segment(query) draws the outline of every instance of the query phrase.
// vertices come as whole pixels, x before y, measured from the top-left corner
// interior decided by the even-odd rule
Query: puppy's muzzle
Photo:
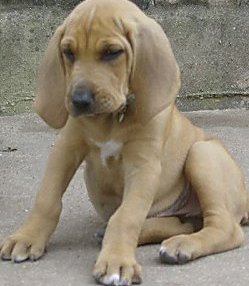
[[[78,87],[73,91],[71,99],[74,110],[76,114],[76,115],[83,114],[88,114],[92,113],[94,102],[94,94],[88,89],[84,87]]]

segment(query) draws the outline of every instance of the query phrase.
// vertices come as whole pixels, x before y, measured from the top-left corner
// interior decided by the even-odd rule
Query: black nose
[[[92,106],[94,102],[94,96],[92,92],[88,89],[84,88],[80,87],[82,88],[77,88],[73,91],[72,98],[72,102],[74,107],[79,111],[83,113],[84,112],[91,112]]]

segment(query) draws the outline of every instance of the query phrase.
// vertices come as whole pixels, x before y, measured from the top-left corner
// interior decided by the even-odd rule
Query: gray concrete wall
[[[182,86],[181,93],[178,99],[178,104],[182,110],[237,108],[249,108],[249,0],[195,0],[190,1],[182,0],[133,0],[149,15],[157,20],[163,27],[169,37],[174,51],[182,72]],[[56,27],[79,1],[73,0],[64,1],[60,0],[0,0],[0,115],[29,110],[33,96],[34,91],[36,71],[44,49],[49,39]]]

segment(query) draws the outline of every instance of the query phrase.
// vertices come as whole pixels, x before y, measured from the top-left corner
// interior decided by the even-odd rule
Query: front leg
[[[36,198],[34,206],[26,221],[18,230],[3,241],[0,248],[1,250],[0,255],[3,260],[11,260],[15,262],[21,262],[28,259],[36,260],[42,256],[49,238],[55,229],[58,222],[62,207],[62,196],[76,170],[82,161],[86,152],[86,148],[81,140],[75,137],[76,134],[72,125],[68,124],[57,138],[54,146],[49,157],[44,177],[42,181],[41,186]]]
[[[128,145],[123,153],[123,159],[125,182],[123,200],[120,206],[111,218],[108,223],[102,245],[102,249],[96,263],[93,275],[98,282],[107,285],[128,285],[141,282],[141,268],[137,263],[135,257],[135,250],[137,245],[140,232],[144,222],[153,202],[159,180],[161,169],[160,160],[157,152],[159,147],[152,144],[148,146],[134,143]]]

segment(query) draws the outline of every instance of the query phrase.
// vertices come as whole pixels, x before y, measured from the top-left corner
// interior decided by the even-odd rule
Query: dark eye
[[[115,59],[119,57],[124,51],[123,49],[108,49],[104,50],[104,51],[101,56],[101,60],[106,61],[110,61]]]
[[[72,63],[75,61],[75,55],[71,49],[67,49],[63,50],[63,53],[66,58]]]

